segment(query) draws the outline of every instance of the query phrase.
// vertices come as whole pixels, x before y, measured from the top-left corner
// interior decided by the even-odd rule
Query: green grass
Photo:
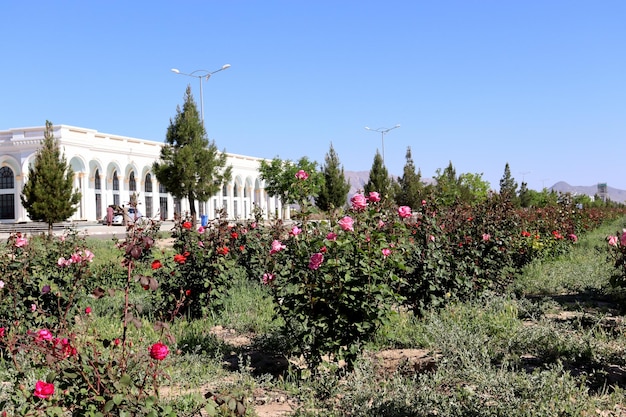
[[[202,393],[209,391],[243,395],[252,403],[254,392],[281,392],[296,399],[300,406],[291,414],[297,416],[541,416],[626,415],[623,404],[625,381],[615,383],[614,369],[626,369],[626,340],[623,291],[609,286],[613,266],[606,259],[606,237],[626,225],[623,219],[582,236],[573,250],[557,259],[536,261],[525,268],[506,294],[485,294],[467,302],[450,303],[442,309],[429,311],[419,318],[407,311],[397,311],[376,333],[367,345],[352,372],[339,372],[329,366],[316,379],[308,378],[294,366],[277,377],[254,375],[249,365],[235,371],[225,368],[224,358],[238,354],[245,365],[247,355],[257,348],[284,356],[291,341],[279,334],[280,321],[274,318],[273,301],[266,287],[243,279],[234,282],[221,312],[200,320],[177,319],[169,328],[176,341],[169,359],[163,363],[170,377],[166,383],[166,398],[182,412],[192,413],[202,401]],[[407,349],[424,347],[439,355],[435,369],[419,374],[404,366],[392,374],[382,374],[371,354],[384,349]],[[91,301],[93,318],[101,338],[119,337],[122,296],[118,294]],[[145,348],[161,336],[152,326],[149,292],[138,291],[131,294],[131,303],[141,307],[144,326],[133,330]],[[103,274],[121,259],[110,241],[90,240]],[[252,338],[252,346],[233,346],[210,331],[215,325]],[[8,372],[7,364],[0,363],[0,378]],[[299,358],[288,358],[296,364]]]

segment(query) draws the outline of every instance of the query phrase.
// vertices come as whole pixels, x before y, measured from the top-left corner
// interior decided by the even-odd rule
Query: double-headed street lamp
[[[202,84],[203,80],[208,80],[211,76],[211,75],[226,69],[230,67],[230,64],[225,64],[219,69],[214,71],[200,70],[196,70],[190,73],[184,73],[179,70],[175,68],[171,69],[171,71],[177,74],[189,76],[191,77],[198,78],[200,83],[200,90],[201,112],[201,121],[204,128],[204,119],[203,96],[203,86]]]
[[[400,124],[398,124],[393,127],[389,128],[384,128],[372,129],[366,126],[365,129],[373,132],[377,132],[381,133],[382,154],[383,164],[384,166],[384,161],[385,157],[384,152],[384,137],[388,132],[392,130],[400,127]]]

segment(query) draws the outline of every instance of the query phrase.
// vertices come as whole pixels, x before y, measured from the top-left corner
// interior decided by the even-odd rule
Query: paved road
[[[126,234],[126,228],[123,226],[108,226],[92,222],[77,223],[73,226],[77,232],[94,238],[107,239],[115,237],[124,238]],[[38,234],[42,231],[34,231],[29,228],[27,223],[20,229],[21,225],[17,224],[15,225],[11,225],[11,229],[25,233],[27,235]],[[161,224],[160,230],[165,232],[169,231],[173,228],[174,223],[170,221],[166,221]],[[4,231],[0,231],[0,240],[6,240],[10,235],[10,233],[3,230]],[[55,228],[53,232],[56,235],[62,235],[66,230],[62,228]]]

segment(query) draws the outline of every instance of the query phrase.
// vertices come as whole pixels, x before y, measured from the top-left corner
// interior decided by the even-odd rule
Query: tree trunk
[[[188,200],[190,207],[190,212],[192,225],[194,229],[197,223],[197,215],[195,205],[195,200],[192,194],[190,192],[188,196]]]

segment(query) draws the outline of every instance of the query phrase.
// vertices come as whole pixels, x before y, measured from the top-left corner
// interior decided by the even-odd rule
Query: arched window
[[[10,168],[5,166],[0,169],[0,189],[13,189],[14,187],[14,176],[13,172]]]
[[[0,170],[0,219],[15,219],[15,205],[14,174],[12,169],[8,167],[2,167]]]
[[[118,206],[120,205],[119,183],[119,179],[117,173],[117,171],[114,171],[112,176],[113,196],[113,203]]]
[[[144,192],[145,190],[145,206],[146,216],[151,218],[153,216],[153,212],[152,181],[151,176],[148,172],[145,177]]]
[[[96,218],[101,220],[102,216],[102,204],[101,185],[101,181],[100,174],[97,168],[94,174],[94,180],[95,196]]]
[[[136,181],[134,171],[131,171],[129,177],[129,191],[133,192],[136,191],[137,191]]]
[[[119,191],[119,179],[116,171],[113,172],[112,180],[113,190],[115,191]]]
[[[151,175],[148,173],[145,178],[145,190],[143,190],[147,193],[151,193],[153,190]]]

